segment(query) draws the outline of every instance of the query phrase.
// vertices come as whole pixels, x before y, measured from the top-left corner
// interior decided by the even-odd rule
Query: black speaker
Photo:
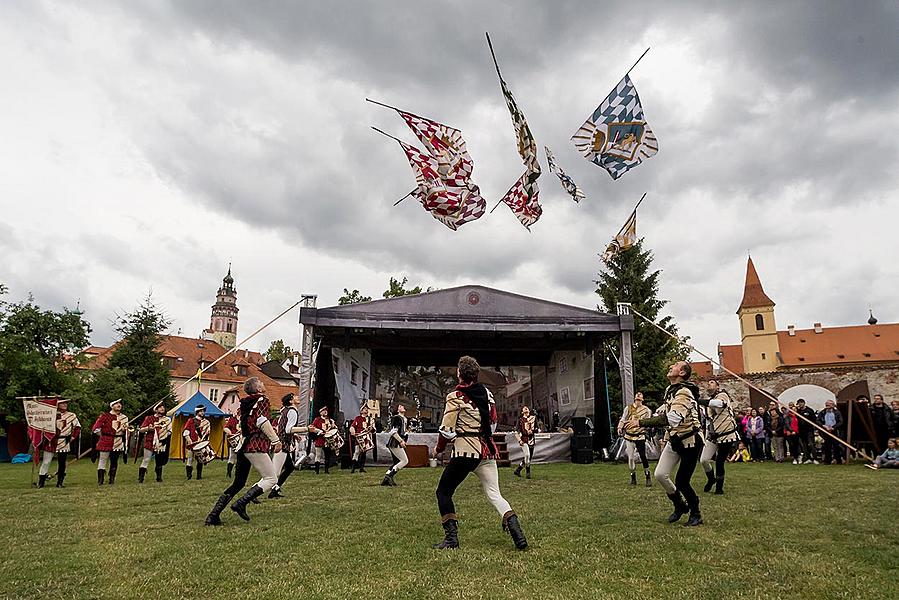
[[[574,435],[571,439],[572,450],[593,449],[593,440],[592,436],[588,435]]]
[[[572,417],[571,422],[572,426],[575,436],[580,435],[585,435],[589,433],[587,426],[585,417]]]
[[[577,450],[572,450],[572,462],[576,464],[591,464],[594,462],[593,457],[593,453],[592,449],[581,449]]]

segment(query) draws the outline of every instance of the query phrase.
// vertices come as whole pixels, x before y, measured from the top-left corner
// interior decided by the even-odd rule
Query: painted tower
[[[744,371],[748,373],[771,372],[779,367],[779,346],[774,311],[775,303],[765,294],[751,257],[748,258],[743,298],[737,312],[740,322]]]
[[[212,307],[210,327],[213,341],[228,349],[235,347],[237,339],[238,311],[236,304],[236,298],[237,294],[229,263],[228,271],[222,282],[222,286],[218,290],[215,303]]]

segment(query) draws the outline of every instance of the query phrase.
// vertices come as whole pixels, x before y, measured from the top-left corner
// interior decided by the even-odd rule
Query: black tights
[[[683,496],[688,506],[692,512],[698,512],[699,508],[699,498],[695,491],[691,485],[691,480],[704,445],[700,442],[689,448],[683,447],[682,443],[676,442],[681,447],[676,450],[680,458],[680,460],[674,481],[676,488]],[[673,445],[671,449],[675,449]],[[695,437],[699,440],[698,436]]]
[[[238,452],[237,455],[234,474],[234,478],[231,484],[222,494],[232,497],[242,490],[246,484],[251,467],[251,464],[243,452]]]
[[[715,459],[715,474],[717,478],[723,479],[725,475],[725,464],[733,452],[735,442],[721,442],[717,444],[717,449]]]
[[[64,478],[66,474],[66,467],[68,452],[60,452],[56,454],[57,462],[57,478]]]
[[[645,439],[641,439],[634,442],[636,448],[641,460],[641,463],[644,469],[645,470],[649,468],[649,462],[646,455],[646,444]]]
[[[110,454],[109,473],[110,480],[114,479],[116,475],[120,455],[122,454],[122,451],[111,451]]]
[[[292,453],[288,455],[288,456],[284,463],[280,475],[279,473],[277,484],[279,488],[285,483],[287,479],[296,469],[292,459]]]
[[[477,468],[481,461],[479,458],[453,457],[444,470],[440,478],[436,492],[437,501],[441,516],[454,515],[455,511],[453,499],[454,492],[467,476]]]

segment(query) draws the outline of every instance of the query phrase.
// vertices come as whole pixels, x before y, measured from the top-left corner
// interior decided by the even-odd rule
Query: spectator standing
[[[893,434],[895,437],[899,437],[899,400],[895,400],[891,402],[891,406],[893,415]]]
[[[888,440],[892,434],[894,425],[893,421],[894,417],[892,409],[885,403],[882,394],[875,394],[870,409],[874,427],[875,439],[878,453],[886,450]]]
[[[756,462],[762,462],[764,458],[763,444],[765,435],[764,422],[763,418],[758,415],[757,409],[751,409],[747,424],[747,434],[750,440],[750,452],[752,460]]]
[[[837,408],[833,400],[826,400],[825,407],[818,415],[817,423],[834,436],[839,436],[843,423],[843,418],[840,412]],[[823,453],[825,464],[842,464],[841,449],[839,445],[831,436],[825,435],[823,441]]]
[[[773,441],[773,426],[770,413],[771,409],[777,407],[777,402],[771,400],[768,404],[767,409],[759,406],[758,413],[763,419],[765,433],[765,437],[763,441],[764,449],[764,457],[768,460],[773,460],[773,451],[772,447]]]
[[[771,437],[771,443],[773,455],[773,460],[778,463],[784,462],[785,452],[784,417],[776,402],[770,402],[767,413],[768,419],[767,419]]]
[[[802,457],[805,456],[805,464],[818,464],[817,455],[814,437],[815,433],[815,429],[811,423],[815,423],[817,419],[815,411],[810,407],[806,406],[805,400],[801,398],[797,400],[795,411],[797,416],[799,432],[800,460],[802,464]],[[804,417],[807,421],[800,418],[798,417]]]
[[[748,432],[748,425],[750,413],[749,409],[743,408],[737,418],[741,440],[747,450],[750,446],[750,438]]]
[[[795,414],[791,409],[783,412],[782,418],[783,422],[783,426],[784,438],[790,455],[793,459],[793,464],[798,464],[801,460],[801,456],[799,452],[799,427],[798,420]]]

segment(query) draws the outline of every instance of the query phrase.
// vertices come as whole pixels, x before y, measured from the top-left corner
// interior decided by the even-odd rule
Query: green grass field
[[[438,552],[429,546],[442,537],[434,496],[439,469],[409,469],[398,474],[399,488],[380,488],[381,468],[372,467],[366,475],[295,473],[284,489],[288,497],[249,507],[253,522],[245,523],[226,509],[222,528],[203,527],[203,518],[226,483],[224,464],[214,462],[203,481],[185,481],[183,466],[174,462],[166,468],[166,483],[137,485],[135,465],[120,466],[117,485],[97,488],[93,464],[85,461],[72,465],[65,489],[30,489],[30,466],[0,464],[1,531],[0,596],[12,598],[340,598],[664,598],[899,598],[899,472],[872,472],[860,466],[733,465],[729,470],[727,496],[703,495],[704,527],[686,528],[665,522],[671,506],[659,488],[629,487],[624,465],[536,465],[533,480],[515,479],[510,469],[501,469],[502,491],[520,516],[531,547],[525,552],[516,551],[473,476],[457,492],[461,550]]]

